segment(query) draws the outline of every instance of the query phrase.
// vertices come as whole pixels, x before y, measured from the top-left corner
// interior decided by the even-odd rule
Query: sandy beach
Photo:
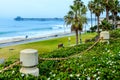
[[[61,37],[73,35],[74,33],[67,32],[65,33],[61,33],[51,34],[39,36],[31,37],[28,36],[28,38],[24,37],[16,37],[9,39],[4,39],[2,40],[1,38],[0,43],[0,47],[4,47],[9,46],[21,44],[32,42],[40,41],[49,39]]]

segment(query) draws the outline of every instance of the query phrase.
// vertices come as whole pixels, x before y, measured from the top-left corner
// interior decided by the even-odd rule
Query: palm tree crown
[[[92,6],[91,10],[97,17],[98,25],[97,23],[98,29],[98,33],[99,31],[99,19],[100,15],[104,10],[104,5],[103,7],[100,0],[95,0],[90,2],[91,4],[92,2]]]
[[[81,31],[82,31],[83,24],[86,23],[87,23],[87,19],[85,15],[87,10],[86,6],[85,6],[81,0],[76,0],[72,3],[74,4],[70,6],[70,10],[66,16],[64,16],[65,23],[68,25],[71,25],[71,31],[75,31],[76,33],[76,44],[78,44],[78,32]]]
[[[113,18],[114,27],[115,29],[117,24],[116,19],[118,12],[120,12],[120,4],[118,0],[113,0],[113,1],[111,9],[112,14],[114,19]]]

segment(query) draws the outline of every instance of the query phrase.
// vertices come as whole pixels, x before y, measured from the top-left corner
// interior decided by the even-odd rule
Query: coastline
[[[41,41],[50,39],[55,38],[57,38],[67,36],[74,35],[74,33],[68,32],[64,32],[66,33],[58,32],[60,33],[53,34],[49,34],[45,36],[44,34],[44,36],[40,36],[30,37],[31,38],[27,37],[29,38],[21,37],[17,37],[9,39],[6,39],[0,40],[0,48],[10,46],[22,44],[33,42]]]

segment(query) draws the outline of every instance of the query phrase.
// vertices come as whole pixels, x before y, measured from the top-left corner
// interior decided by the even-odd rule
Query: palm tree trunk
[[[80,34],[79,38],[80,36],[80,44],[82,44],[82,40],[81,31],[79,31],[79,36]]]
[[[107,7],[106,8],[106,16],[107,22],[109,19],[109,11]]]
[[[99,16],[97,16],[97,18],[98,24],[97,22],[98,30],[98,34],[99,32]]]
[[[91,13],[91,28],[93,26],[92,21],[92,10]]]
[[[96,14],[95,16],[95,25],[97,25]]]
[[[78,45],[78,30],[75,30],[76,36],[76,45]]]
[[[113,27],[115,30],[115,22],[116,18],[115,20],[115,15],[113,11]]]
[[[114,13],[112,11],[112,29],[114,29]]]
[[[115,30],[117,26],[117,22],[116,19],[117,15],[115,13]]]

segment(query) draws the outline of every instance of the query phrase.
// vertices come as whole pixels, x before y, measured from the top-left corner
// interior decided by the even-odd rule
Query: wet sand
[[[61,37],[73,35],[75,33],[59,33],[55,34],[50,34],[45,36],[41,36],[31,37],[29,39],[29,35],[28,38],[24,37],[13,38],[9,39],[0,40],[0,47],[12,46],[13,45],[23,44],[27,43],[40,41],[44,40],[48,40],[49,39]]]

